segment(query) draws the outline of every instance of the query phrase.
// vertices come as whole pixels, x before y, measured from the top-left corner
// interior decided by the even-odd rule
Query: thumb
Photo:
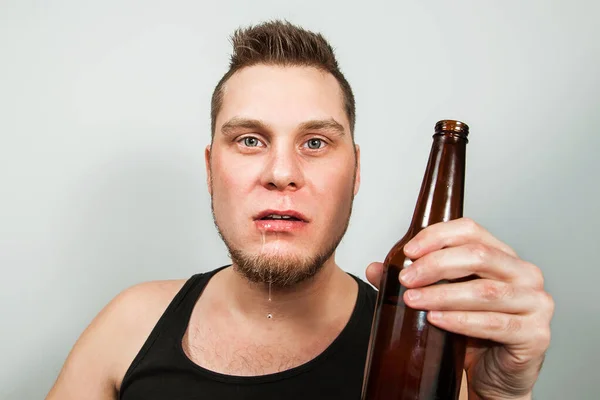
[[[366,277],[369,282],[379,290],[379,287],[383,271],[383,263],[378,262],[374,262],[369,264],[366,270]]]

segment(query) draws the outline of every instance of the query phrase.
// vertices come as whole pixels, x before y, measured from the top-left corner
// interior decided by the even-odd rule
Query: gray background
[[[471,125],[465,212],[544,270],[548,289],[557,302],[552,345],[535,393],[538,399],[596,399],[600,361],[597,251],[599,134],[600,8],[596,1],[371,1],[349,4],[345,1],[102,1],[0,1],[0,295],[0,399],[40,399],[46,395],[74,341],[100,309],[121,290],[142,280],[182,278],[229,262],[213,226],[205,183],[203,150],[209,139],[209,95],[226,67],[230,50],[228,36],[235,27],[279,16],[324,33],[336,48],[341,66],[356,91],[358,112],[356,140],[362,146],[363,180],[350,227],[337,255],[340,266],[362,277],[369,262],[381,260],[408,225],[425,165],[434,123],[441,118],[460,118]]]

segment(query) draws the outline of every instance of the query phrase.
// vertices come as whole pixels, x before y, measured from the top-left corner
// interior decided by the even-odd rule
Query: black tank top
[[[357,301],[348,323],[335,340],[320,355],[304,364],[281,372],[251,377],[226,375],[205,369],[191,361],[183,351],[182,342],[194,306],[207,283],[214,274],[225,267],[221,267],[211,272],[197,274],[188,279],[161,317],[127,371],[123,379],[119,396],[119,400],[219,400],[224,399],[263,400],[276,399],[295,400],[342,399],[347,400],[360,399],[362,382],[372,318],[376,299],[376,290],[352,274],[359,286]]]

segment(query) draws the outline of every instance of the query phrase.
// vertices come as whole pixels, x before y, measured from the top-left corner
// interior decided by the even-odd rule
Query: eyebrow
[[[234,117],[222,125],[221,130],[222,134],[226,136],[232,134],[237,129],[248,129],[264,131],[271,131],[272,129],[268,124],[261,120],[237,117]],[[337,135],[342,136],[345,134],[345,130],[343,126],[333,118],[327,119],[305,121],[298,126],[299,130],[304,131],[329,131]]]
[[[300,130],[305,131],[309,131],[313,130],[320,131],[329,131],[342,137],[345,133],[345,130],[343,126],[333,118],[328,119],[320,120],[312,120],[304,122],[300,124]]]
[[[238,129],[242,129],[265,130],[270,130],[270,126],[261,120],[244,118],[234,117],[221,126],[221,132],[226,136],[231,134],[234,130]]]

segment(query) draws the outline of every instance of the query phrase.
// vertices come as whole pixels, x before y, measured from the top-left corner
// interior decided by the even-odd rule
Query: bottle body
[[[467,141],[465,132],[456,132],[446,126],[446,131],[439,129],[437,124],[428,164],[411,224],[405,236],[395,244],[386,257],[373,322],[365,371],[362,400],[451,400],[458,399],[464,363],[466,338],[431,325],[427,320],[427,312],[408,307],[403,300],[406,288],[400,284],[398,277],[401,270],[410,267],[413,261],[404,255],[404,245],[424,228],[432,224],[462,217],[463,206],[465,154]]]

